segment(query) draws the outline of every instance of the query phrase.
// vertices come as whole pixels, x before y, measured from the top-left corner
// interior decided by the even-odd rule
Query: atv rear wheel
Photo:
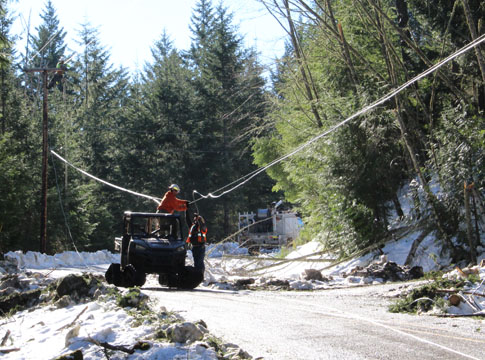
[[[177,287],[181,289],[186,289],[186,290],[195,288],[203,282],[204,278],[204,271],[195,268],[191,266],[185,266],[184,271],[180,274],[179,278],[179,282]]]
[[[158,279],[160,285],[163,286],[167,286],[168,284],[168,278],[167,274],[159,274]]]
[[[159,276],[159,283],[161,286],[165,286],[171,288],[179,288],[180,281],[181,275],[177,273],[160,273]]]

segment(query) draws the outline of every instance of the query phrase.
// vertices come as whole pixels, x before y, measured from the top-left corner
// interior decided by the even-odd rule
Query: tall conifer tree
[[[66,35],[63,27],[60,27],[60,23],[57,17],[56,10],[53,5],[51,0],[48,0],[41,16],[43,22],[36,28],[37,32],[37,35],[33,37],[33,45],[32,52],[34,55],[39,54],[33,58],[33,65],[42,67],[55,68],[59,58],[65,54],[66,45],[64,40]]]
[[[202,0],[197,3],[192,20],[193,41],[190,52],[190,58],[197,76],[193,82],[198,96],[198,119],[202,124],[201,128],[205,135],[210,136],[210,141],[200,148],[208,152],[201,160],[201,169],[211,169],[206,172],[208,188],[206,192],[222,188],[253,170],[249,150],[250,144],[248,135],[253,127],[259,122],[264,112],[264,82],[261,76],[261,68],[257,65],[254,52],[243,48],[242,38],[237,33],[237,29],[233,24],[233,16],[220,4],[214,11],[209,1]],[[256,181],[245,186],[245,190],[227,194],[216,200],[211,200],[207,207],[215,223],[214,229],[217,233],[228,235],[234,230],[237,224],[237,211],[250,211],[252,206],[263,207],[267,205],[264,199],[269,187]]]

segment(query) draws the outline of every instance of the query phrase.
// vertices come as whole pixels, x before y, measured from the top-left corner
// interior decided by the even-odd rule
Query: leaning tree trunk
[[[447,248],[453,249],[453,245],[443,224],[442,215],[439,209],[440,204],[432,192],[426,179],[422,171],[416,156],[417,152],[409,136],[409,132],[404,120],[403,107],[401,98],[398,94],[394,99],[396,108],[396,119],[401,132],[401,136],[415,172],[419,179],[423,188],[427,202],[431,207],[436,223],[437,228],[440,234],[443,238],[444,243]],[[392,86],[394,87],[398,85],[398,78],[396,68],[396,61],[393,61],[392,54],[389,42],[385,32],[381,31],[383,43],[383,56],[385,56],[388,69],[389,78]],[[399,32],[402,41],[406,35],[402,32]],[[401,42],[401,44],[408,44],[405,42]],[[401,27],[405,24],[401,23]]]
[[[312,112],[317,125],[320,129],[323,126],[322,121],[317,109],[315,102],[318,101],[318,95],[316,91],[314,85],[313,87],[314,91],[312,91],[312,87],[313,81],[311,78],[311,74],[305,65],[305,60],[303,51],[298,40],[297,33],[292,19],[290,10],[288,0],[284,0],[286,15],[290,31],[289,32],[291,40],[294,50],[296,59],[297,59],[305,89],[307,98],[310,104]]]
[[[470,8],[468,0],[462,0],[465,15],[466,19],[469,29],[471,37],[473,41],[479,37],[472,12]],[[481,51],[481,46],[476,46],[474,49],[477,59],[482,79],[482,86],[483,94],[485,94],[485,60],[483,55]]]

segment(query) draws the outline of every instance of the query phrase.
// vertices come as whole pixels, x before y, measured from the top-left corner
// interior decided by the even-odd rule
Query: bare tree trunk
[[[390,50],[389,53],[389,57],[394,59],[399,66],[400,64],[407,82],[410,78],[408,72],[408,65],[414,66],[412,58],[405,49],[412,50],[401,37],[400,43],[401,47],[399,52],[392,43],[388,42],[387,44]],[[363,0],[356,0],[356,3],[360,4],[362,10],[367,16],[369,20],[373,24],[378,35],[381,43],[385,29],[384,28],[378,11],[375,8],[375,17],[368,11],[363,3]],[[398,10],[398,23],[400,28],[407,29],[409,17],[407,13],[407,3],[403,0],[396,0],[396,7]],[[411,87],[414,91],[415,97],[429,121],[431,122],[431,113],[428,109],[418,90],[418,86],[417,83],[413,83]],[[408,30],[404,30],[406,34],[410,35]],[[379,0],[378,6],[382,6]],[[404,14],[400,14],[400,12],[404,12]]]
[[[6,130],[6,104],[7,92],[5,84],[5,76],[6,78],[5,70],[1,70],[1,75],[0,73],[1,80],[2,81],[0,81],[2,94],[1,95],[1,103],[2,101],[0,117],[1,121],[1,134],[5,134]]]
[[[477,30],[469,4],[468,0],[462,0],[463,5],[465,14],[472,39],[473,40],[477,40],[478,36]],[[474,49],[482,76],[483,86],[485,86],[485,60],[481,52],[480,46],[476,46]]]
[[[396,119],[401,132],[401,135],[413,167],[419,179],[424,190],[427,201],[431,207],[435,217],[437,227],[440,235],[444,237],[443,241],[444,241],[446,247],[453,249],[453,246],[445,229],[442,223],[440,212],[438,208],[438,201],[432,192],[426,179],[421,170],[421,167],[416,156],[417,153],[409,137],[409,133],[403,118],[402,102],[399,95],[394,98],[396,109]],[[389,42],[384,31],[382,31],[383,47],[384,54],[388,68],[389,77],[392,85],[396,86],[398,80],[394,64],[390,55]]]
[[[472,39],[475,40],[479,37],[471,9],[470,8],[468,0],[462,0],[465,15]],[[481,51],[481,45],[474,48],[481,74],[482,80],[482,86],[483,92],[485,95],[485,60],[483,55]]]
[[[407,27],[409,19],[408,10],[407,4],[405,0],[396,0],[396,6],[398,18],[398,27],[401,28],[404,33],[409,38],[411,37],[409,31]],[[412,63],[412,60],[405,50],[407,48],[409,48],[406,43],[402,35],[400,41],[401,48],[401,52],[404,63],[408,64]]]
[[[311,109],[317,125],[320,129],[323,126],[321,118],[316,107],[315,100],[318,100],[318,94],[311,89],[310,80],[313,85],[313,81],[311,79],[311,74],[308,70],[308,77],[307,75],[307,71],[305,68],[305,61],[303,52],[299,43],[294,23],[292,19],[290,10],[288,0],[284,0],[284,4],[285,6],[287,19],[290,31],[290,36],[295,53],[295,55],[299,65],[300,71],[304,84],[306,92],[307,97],[310,103]]]
[[[461,0],[455,0],[455,1],[450,17],[448,21],[447,27],[443,35],[442,36],[442,40],[443,38],[440,54],[440,61],[444,56],[444,50],[446,42],[447,34],[448,34],[451,27],[451,24],[457,9],[458,3]],[[436,71],[433,75],[433,82],[430,100],[429,105],[430,112],[433,113],[434,103],[435,98],[436,94],[436,86],[438,74]],[[429,127],[433,128],[433,123],[431,123]]]
[[[430,232],[430,230],[426,229],[414,240],[410,250],[408,254],[404,263],[404,265],[410,265],[412,261],[416,254],[416,252],[418,248],[421,243],[426,237]]]
[[[465,214],[466,220],[467,234],[468,244],[470,248],[470,260],[473,264],[477,264],[477,259],[476,255],[475,244],[473,237],[473,233],[471,217],[470,201],[471,187],[468,186],[465,180],[464,187],[464,194]],[[473,184],[470,185],[473,186]]]
[[[395,193],[392,200],[397,214],[399,218],[403,218],[404,217],[404,213],[402,209],[401,205],[398,198],[396,194]]]
[[[435,215],[436,225],[439,231],[440,235],[444,237],[444,243],[449,249],[453,249],[452,243],[444,227],[443,227],[440,213],[438,209],[438,201],[432,192],[427,181],[422,172],[418,161],[416,157],[416,153],[408,137],[406,127],[402,117],[402,111],[400,101],[397,96],[395,99],[397,110],[396,116],[401,132],[402,137],[411,160],[415,171],[417,174],[423,187],[427,201],[430,204],[434,214]]]
[[[472,189],[472,190],[475,200],[481,213],[481,217],[483,225],[485,225],[485,209],[483,205],[482,200],[479,193],[478,192],[474,186]]]
[[[303,0],[296,0],[297,3],[306,11],[316,18],[314,20],[318,20],[317,25],[319,27],[324,31],[328,31],[326,34],[333,38],[341,44],[341,38],[337,28],[336,28],[334,23],[330,24],[326,19],[322,17],[320,13],[316,11],[311,7]],[[345,43],[350,53],[360,60],[367,70],[368,70],[381,81],[386,81],[382,76],[379,71],[375,70],[370,62],[357,50],[348,43]],[[326,13],[327,12],[322,5],[318,1],[314,4],[318,6],[322,13]]]
[[[326,2],[329,16],[333,24],[338,32],[340,36],[340,43],[341,47],[342,55],[349,69],[350,73],[350,78],[354,86],[354,93],[358,93],[358,85],[359,83],[357,74],[354,67],[352,59],[350,53],[348,44],[345,38],[343,30],[341,24],[337,22],[334,16],[330,1],[328,0]]]
[[[393,20],[389,18],[385,12],[376,4],[374,0],[367,0],[381,15],[387,22],[390,25],[396,29],[399,33],[402,38],[405,42],[419,57],[427,66],[432,66],[434,65],[426,56],[416,44],[406,35],[405,31],[397,26]],[[454,85],[453,81],[446,76],[441,70],[436,70],[438,75],[447,85],[456,97],[468,104],[470,103],[469,98],[465,93]]]

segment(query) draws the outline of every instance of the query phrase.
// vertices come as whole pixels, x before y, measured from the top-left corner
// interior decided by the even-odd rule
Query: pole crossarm
[[[29,69],[23,69],[24,72],[63,72],[66,71],[60,68],[31,68]]]

